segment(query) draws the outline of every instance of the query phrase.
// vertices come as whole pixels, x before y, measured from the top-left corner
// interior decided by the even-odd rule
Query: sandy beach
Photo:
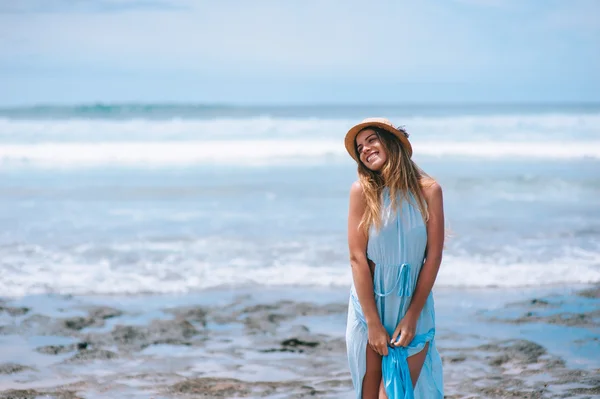
[[[44,295],[1,300],[0,312],[0,398],[254,398],[352,398],[351,380],[347,368],[344,337],[347,297],[343,290],[288,288],[263,290],[249,288],[221,289],[185,295],[85,296]],[[436,292],[439,349],[443,358],[446,398],[591,398],[600,395],[599,363],[600,286],[568,288],[473,290],[442,289]]]

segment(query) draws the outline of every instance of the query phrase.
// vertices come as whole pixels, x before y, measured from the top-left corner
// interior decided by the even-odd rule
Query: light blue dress
[[[386,187],[383,193],[382,224],[380,231],[371,226],[367,249],[367,257],[375,263],[374,286],[376,304],[382,324],[391,337],[396,327],[408,309],[424,259],[427,241],[426,227],[414,197],[410,194],[408,200],[402,200],[399,193],[397,212],[391,210],[389,192]],[[441,358],[435,346],[435,316],[433,295],[430,293],[418,319],[415,337],[407,347],[394,349],[394,353],[382,359],[384,380],[388,393],[394,385],[406,385],[402,397],[413,398],[413,392],[409,377],[406,384],[407,369],[406,356],[411,356],[421,351],[428,341],[430,343],[425,361],[414,391],[414,399],[443,399],[443,379]],[[366,350],[368,338],[366,322],[353,284],[352,284],[349,302],[346,337],[348,359],[356,398],[361,399],[363,377],[366,371]],[[397,378],[391,382],[389,377],[391,373]],[[392,396],[388,399],[400,399]]]

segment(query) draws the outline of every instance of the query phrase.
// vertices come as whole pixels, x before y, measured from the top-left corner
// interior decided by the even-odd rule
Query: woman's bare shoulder
[[[362,185],[360,181],[358,180],[357,180],[353,182],[350,189],[350,195],[353,196],[357,196],[355,195],[361,196],[365,195],[364,194]]]
[[[365,196],[362,184],[358,180],[354,182],[353,182],[350,189],[350,199],[351,203],[353,203],[364,206],[366,202]]]
[[[443,194],[441,185],[436,181],[432,179],[428,179],[422,186],[422,191],[425,199],[429,202],[441,199]]]

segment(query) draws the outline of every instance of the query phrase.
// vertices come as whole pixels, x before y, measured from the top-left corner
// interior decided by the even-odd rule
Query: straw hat
[[[368,127],[377,127],[393,134],[398,138],[410,157],[412,156],[412,147],[408,139],[408,133],[401,129],[394,127],[392,123],[388,119],[382,118],[367,118],[350,129],[345,137],[345,146],[349,154],[355,161],[360,162],[360,160],[356,157],[355,144],[355,139],[359,132]]]

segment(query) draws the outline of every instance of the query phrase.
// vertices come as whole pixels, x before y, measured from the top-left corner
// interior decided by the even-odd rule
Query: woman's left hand
[[[407,312],[400,322],[397,326],[395,330],[391,339],[391,345],[398,347],[399,346],[403,347],[408,346],[415,336],[418,317],[413,316],[412,314]],[[398,341],[395,340],[399,337]]]

